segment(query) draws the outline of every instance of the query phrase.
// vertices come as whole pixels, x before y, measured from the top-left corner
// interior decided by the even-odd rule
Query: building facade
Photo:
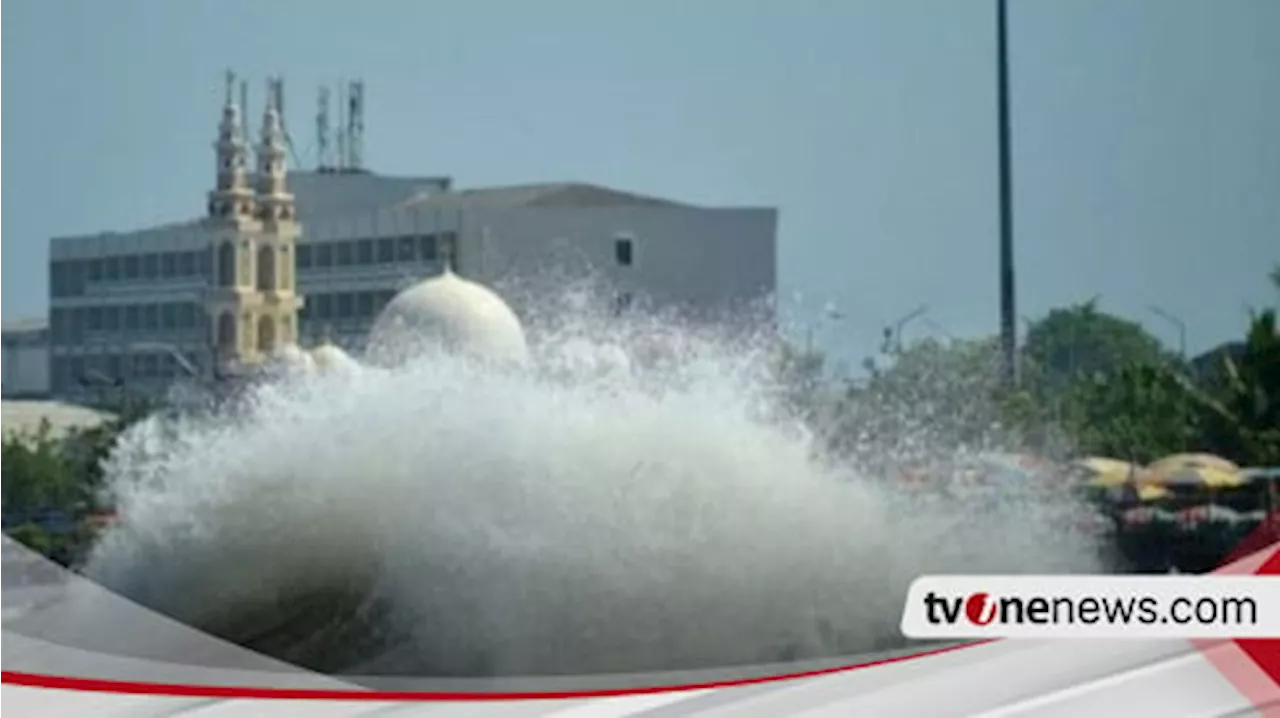
[[[36,398],[45,396],[50,392],[49,369],[49,328],[45,318],[5,321],[3,328],[3,397],[8,398]]]
[[[235,364],[256,363],[283,343],[316,344],[323,336],[357,349],[380,311],[401,288],[441,270],[443,256],[450,256],[457,274],[498,288],[531,278],[593,276],[614,288],[620,306],[639,296],[656,306],[715,312],[771,296],[776,287],[776,210],[768,208],[706,208],[579,183],[554,183],[456,191],[447,177],[396,178],[360,172],[286,172],[277,114],[268,106],[252,173],[249,148],[229,92],[215,144],[216,180],[203,218],[131,232],[57,238],[51,240],[48,384],[55,397],[83,394],[86,375],[126,383],[135,390],[158,391],[191,369],[206,374]],[[528,310],[517,297],[511,303],[518,314]]]

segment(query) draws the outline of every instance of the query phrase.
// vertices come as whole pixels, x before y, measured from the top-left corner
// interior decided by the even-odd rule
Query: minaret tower
[[[234,101],[235,75],[228,70],[226,77],[226,94],[216,143],[217,175],[215,189],[208,193],[206,225],[208,230],[213,273],[205,300],[211,344],[214,350],[215,373],[225,372],[253,358],[256,336],[250,331],[254,314],[262,300],[255,290],[253,266],[254,239],[259,229],[256,201],[247,177],[248,146],[243,134],[241,110]]]
[[[267,356],[282,346],[296,343],[298,336],[298,314],[303,299],[296,294],[295,247],[301,228],[297,221],[294,197],[287,189],[287,146],[280,110],[283,87],[281,79],[268,81],[268,97],[263,118],[261,142],[258,149],[256,208],[260,230],[256,248],[256,288],[262,299],[256,318],[257,348],[261,356]]]

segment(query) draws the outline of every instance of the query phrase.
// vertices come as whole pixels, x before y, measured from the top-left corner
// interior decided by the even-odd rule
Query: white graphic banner
[[[1114,638],[1131,639],[1268,638],[1280,637],[1280,576],[1165,576],[1097,576],[930,576],[917,579],[909,589],[901,626],[905,636],[922,639],[1040,638]]]

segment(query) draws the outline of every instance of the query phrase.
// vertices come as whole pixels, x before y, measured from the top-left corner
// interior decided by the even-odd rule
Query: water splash
[[[1050,515],[1069,508],[1005,496],[999,501],[912,497],[816,456],[808,433],[777,410],[768,368],[769,343],[643,319],[590,317],[545,328],[534,370],[492,369],[445,354],[424,354],[399,367],[323,374],[304,369],[272,376],[223,409],[148,420],[126,434],[106,470],[124,522],[102,537],[86,573],[151,607],[250,646],[320,670],[445,675],[516,675],[682,669],[858,653],[900,643],[897,626],[909,580],[924,572],[1044,572],[1095,569],[1088,542],[1064,537]]]

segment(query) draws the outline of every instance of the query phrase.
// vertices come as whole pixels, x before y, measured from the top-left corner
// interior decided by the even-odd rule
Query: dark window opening
[[[615,259],[620,266],[632,266],[633,262],[633,243],[631,239],[627,238],[620,238],[615,240]]]
[[[411,236],[401,237],[398,241],[398,261],[405,262],[415,261],[417,259],[418,243],[416,238]]]
[[[377,261],[380,263],[390,263],[395,261],[395,240],[392,238],[382,238],[378,240],[377,249]]]
[[[353,242],[348,241],[338,242],[336,249],[336,266],[350,266],[353,262]]]

